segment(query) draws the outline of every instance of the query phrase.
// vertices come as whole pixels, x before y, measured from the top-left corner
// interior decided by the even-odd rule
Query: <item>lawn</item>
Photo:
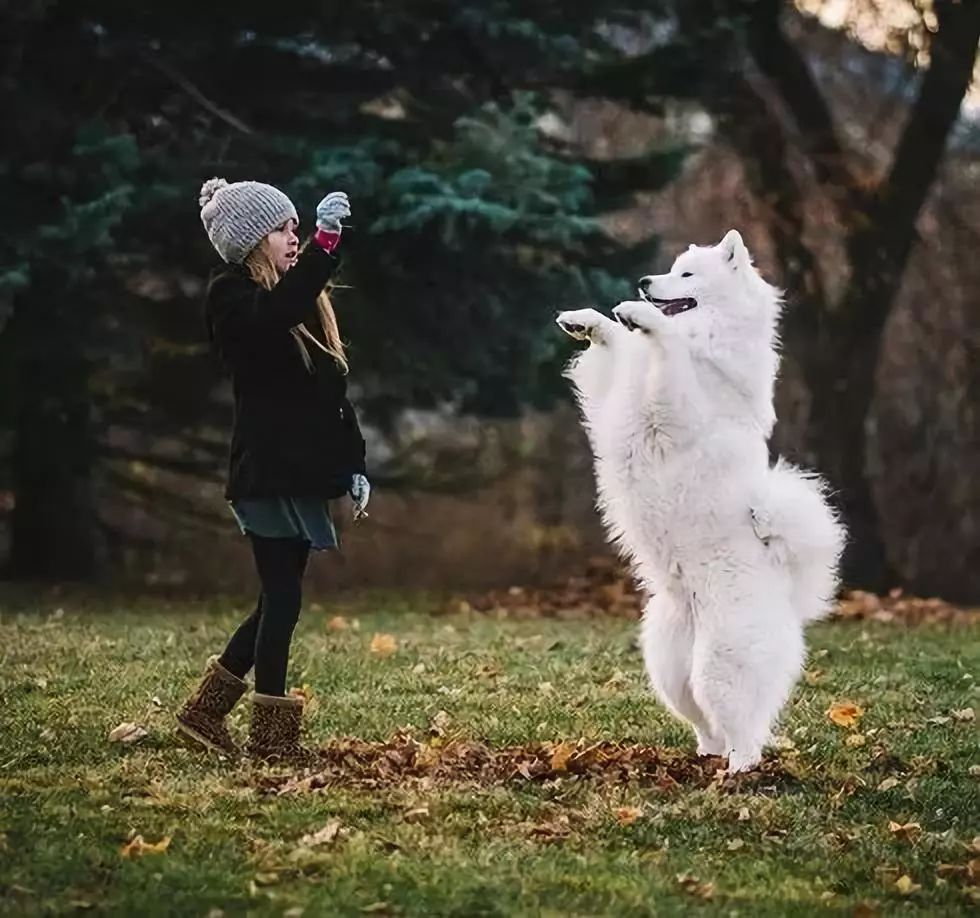
[[[171,715],[203,664],[246,608],[229,600],[206,603],[126,602],[0,596],[0,912],[21,915],[90,911],[126,915],[664,915],[975,914],[980,859],[980,752],[975,720],[980,626],[851,621],[821,624],[810,631],[811,657],[761,773],[730,780],[719,773],[719,761],[694,758],[692,737],[647,694],[631,620],[498,618],[477,613],[437,615],[438,601],[424,596],[368,595],[308,608],[298,632],[290,682],[311,696],[310,736],[323,749],[323,761],[307,773],[230,764],[189,751],[173,739]],[[149,731],[136,743],[109,742],[109,732],[125,721]],[[233,718],[240,734],[246,724],[242,705]]]

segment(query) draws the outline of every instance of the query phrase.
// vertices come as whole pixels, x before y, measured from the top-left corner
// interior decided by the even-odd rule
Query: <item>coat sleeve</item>
[[[350,428],[352,458],[355,464],[354,472],[367,476],[366,461],[366,444],[358,420],[356,411],[350,401],[344,398],[344,413]]]
[[[224,360],[232,365],[252,351],[267,335],[285,331],[301,323],[316,319],[316,300],[339,264],[337,258],[316,245],[310,245],[300,255],[295,266],[287,272],[273,289],[267,291],[242,275],[227,273],[215,278],[208,290],[206,307],[208,333],[213,345]]]

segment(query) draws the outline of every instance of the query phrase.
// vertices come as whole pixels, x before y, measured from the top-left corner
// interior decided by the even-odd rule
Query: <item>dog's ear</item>
[[[749,263],[748,252],[741,236],[737,230],[733,229],[727,232],[718,247],[722,250],[726,259],[735,270]]]

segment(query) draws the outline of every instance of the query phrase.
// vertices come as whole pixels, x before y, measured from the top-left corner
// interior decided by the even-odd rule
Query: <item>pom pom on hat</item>
[[[209,203],[218,190],[228,186],[228,182],[222,178],[214,177],[204,182],[201,187],[199,198],[199,206],[202,207]]]

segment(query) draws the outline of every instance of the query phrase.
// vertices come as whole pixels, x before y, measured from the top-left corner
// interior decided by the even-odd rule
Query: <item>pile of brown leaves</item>
[[[608,616],[638,619],[642,611],[643,597],[619,562],[612,557],[595,557],[586,564],[582,573],[557,584],[540,588],[516,586],[451,601],[449,611],[476,611],[503,618],[524,618],[547,617],[574,619]]]
[[[885,597],[857,590],[846,593],[838,603],[834,618],[842,620],[868,620],[909,625],[930,624],[975,624],[980,622],[980,611],[958,607],[938,598],[922,598],[906,596],[901,589],[894,589]]]
[[[644,597],[619,561],[611,557],[597,557],[590,560],[582,573],[550,586],[537,588],[516,586],[450,601],[448,612],[475,611],[501,618],[531,618],[540,617],[575,619],[607,616],[638,619],[642,611]],[[974,624],[980,621],[980,610],[961,608],[937,598],[920,598],[907,596],[898,588],[884,597],[858,590],[847,592],[838,603],[830,620],[869,620],[907,625],[934,624]]]
[[[680,786],[689,788],[729,783],[744,790],[747,784],[763,788],[793,780],[776,761],[766,761],[759,770],[734,779],[725,777],[721,758],[697,758],[679,751],[658,747],[610,742],[540,742],[497,748],[475,741],[437,737],[421,741],[408,732],[399,732],[386,742],[371,742],[353,738],[338,739],[320,748],[316,764],[304,774],[265,774],[259,780],[259,786],[268,793],[279,795],[308,792],[331,786],[388,787],[418,781],[429,785],[465,782],[485,785],[525,781],[542,782],[571,777],[615,783],[632,782],[666,792]]]

